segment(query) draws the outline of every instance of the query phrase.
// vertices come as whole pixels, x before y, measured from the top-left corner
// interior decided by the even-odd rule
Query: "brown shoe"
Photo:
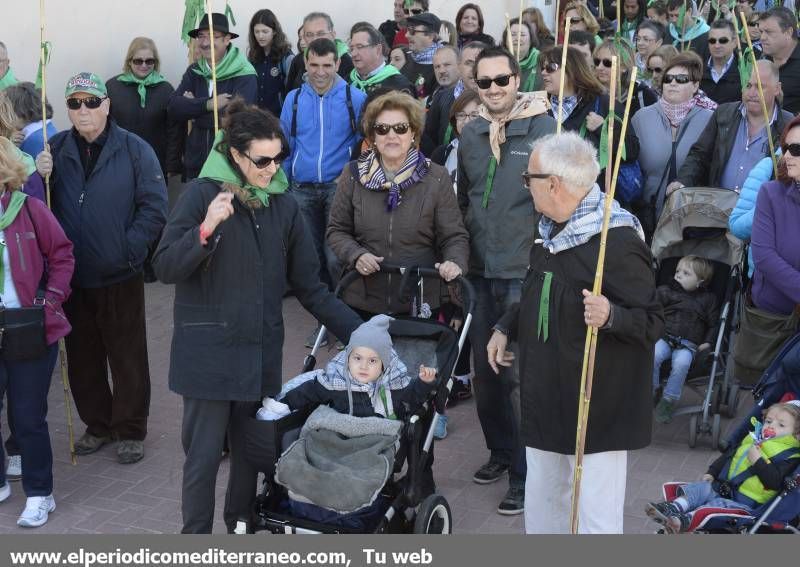
[[[133,440],[124,440],[119,442],[117,450],[118,462],[122,464],[131,464],[139,461],[144,457],[143,441]]]
[[[88,455],[96,452],[103,446],[111,441],[110,436],[98,437],[92,435],[87,432],[74,444],[75,455]]]

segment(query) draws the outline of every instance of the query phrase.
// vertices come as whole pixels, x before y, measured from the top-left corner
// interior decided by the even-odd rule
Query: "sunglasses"
[[[131,63],[136,66],[141,66],[145,65],[149,67],[150,66],[154,66],[157,60],[153,58],[141,59],[143,58],[137,58],[135,59],[131,59]]]
[[[783,146],[783,150],[784,154],[788,154],[794,157],[800,157],[800,143],[793,143],[795,144],[790,144]]]
[[[267,168],[270,164],[274,162],[276,167],[280,167],[281,162],[285,159],[285,155],[283,151],[276,156],[272,157],[263,156],[256,159],[252,158],[248,153],[242,152],[253,164],[256,168],[261,169]]]
[[[664,84],[671,84],[674,80],[677,84],[682,85],[686,84],[690,82],[690,78],[688,74],[665,74],[662,80]]]
[[[656,74],[660,74],[663,72],[663,68],[661,67],[648,67],[647,70],[649,72],[652,74],[654,73]]]
[[[611,59],[603,59],[595,58],[593,59],[595,67],[603,66],[610,69],[612,67],[612,63],[613,63]]]
[[[506,74],[491,78],[486,78],[476,79],[475,81],[480,90],[486,90],[491,87],[492,83],[496,83],[499,87],[505,87],[509,85],[510,79],[517,74]]]
[[[102,103],[107,97],[101,97],[93,96],[82,99],[76,98],[70,98],[66,99],[67,107],[71,110],[79,110],[83,104],[88,109],[96,109],[100,107]]]
[[[756,26],[756,28],[759,24],[759,20],[753,20],[755,21],[750,21],[748,22],[748,26],[752,26],[750,27]]]
[[[714,45],[718,43],[722,45],[728,44],[731,40],[730,39],[726,37],[721,37],[723,38],[708,38],[708,44],[713,45]]]
[[[556,62],[550,62],[542,65],[541,70],[542,72],[553,73],[554,73],[559,70],[560,66],[560,64]]]
[[[420,8],[416,8],[412,9],[404,8],[403,12],[407,15],[418,15],[424,12],[424,10]]]
[[[570,23],[573,24],[578,24],[583,22],[583,19],[580,17],[571,17],[570,19]]]
[[[403,122],[395,124],[376,123],[373,125],[373,129],[377,135],[384,136],[388,135],[390,131],[394,131],[398,135],[402,135],[406,134],[409,130],[410,124],[406,122]]]

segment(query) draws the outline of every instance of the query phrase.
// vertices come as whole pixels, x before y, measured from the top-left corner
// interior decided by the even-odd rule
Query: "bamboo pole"
[[[211,55],[212,87],[212,97],[215,137],[219,129],[219,121],[218,98],[216,75],[216,65],[215,40],[213,26],[213,21],[212,0],[206,0],[206,12],[208,15],[208,23],[210,39]]]
[[[580,488],[582,477],[586,435],[594,374],[598,328],[587,326],[587,330],[582,371],[578,413],[578,421],[576,429],[576,443],[575,464],[573,472],[573,487],[571,517],[571,532],[576,535],[578,531]],[[593,287],[593,295],[601,295],[607,238],[612,205],[620,167],[634,89],[638,69],[634,66],[628,90],[617,151],[614,162],[613,173],[610,179],[606,170],[606,187],[604,215],[597,266]],[[612,138],[612,130],[609,126],[609,138]],[[610,140],[609,147],[613,146]]]
[[[740,34],[740,30],[737,19],[734,11],[734,16],[732,20],[735,30],[735,37],[739,54],[740,60],[743,55],[742,47],[741,43]]]
[[[747,19],[743,13],[740,13],[745,33],[745,37],[748,44],[754,73],[757,81],[757,86],[765,122],[765,126],[769,145],[771,161],[772,161],[774,174],[777,179],[778,171],[777,160],[775,154],[775,150],[771,132],[770,117],[768,112],[759,71],[752,42],[747,24]]]
[[[72,410],[67,357],[64,337],[58,340],[58,347],[60,366],[60,371],[65,400],[65,406],[71,463],[76,466],[77,460],[74,445],[74,433],[72,415]],[[41,84],[42,129],[44,144],[43,150],[49,151],[47,128],[46,88],[46,56],[45,9],[44,0],[40,0],[40,50]],[[45,176],[46,198],[48,208],[52,208],[51,202],[50,175]]]
[[[567,54],[569,42],[570,28],[570,21],[567,17],[565,20],[565,26],[564,41],[562,47],[562,55],[561,59],[559,93],[558,99],[557,128],[556,133],[560,135],[562,127],[563,105],[564,92],[566,75],[565,70],[567,59]]]
[[[516,54],[517,62],[519,63],[521,59],[521,39],[523,22],[524,0],[520,0],[519,7],[518,29],[518,33],[516,50]],[[531,47],[533,47],[534,38],[530,38]],[[509,34],[511,34],[511,31],[509,27]]]
[[[506,47],[511,54],[515,55],[513,40],[511,36],[511,30],[510,17],[507,12],[504,14],[505,18],[506,28],[508,32],[506,36]],[[517,59],[519,60],[518,54]]]

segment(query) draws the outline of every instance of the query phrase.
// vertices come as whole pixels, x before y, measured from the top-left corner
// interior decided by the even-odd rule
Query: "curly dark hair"
[[[272,29],[274,34],[268,57],[272,63],[277,64],[288,54],[291,53],[291,45],[274,13],[268,9],[261,9],[255,13],[251,19],[248,29],[248,40],[249,44],[248,53],[248,58],[251,63],[258,64],[263,63],[267,57],[263,49],[256,40],[254,33],[254,27],[258,24],[262,24]]]

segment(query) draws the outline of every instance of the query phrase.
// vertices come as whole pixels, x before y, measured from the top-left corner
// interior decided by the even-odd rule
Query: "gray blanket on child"
[[[372,504],[392,473],[396,447],[400,436],[401,422],[377,417],[357,417],[341,414],[326,406],[319,406],[309,417],[302,429],[299,438],[283,454],[277,464],[275,480],[289,490],[290,497],[296,500],[310,503],[340,513],[350,513]]]

